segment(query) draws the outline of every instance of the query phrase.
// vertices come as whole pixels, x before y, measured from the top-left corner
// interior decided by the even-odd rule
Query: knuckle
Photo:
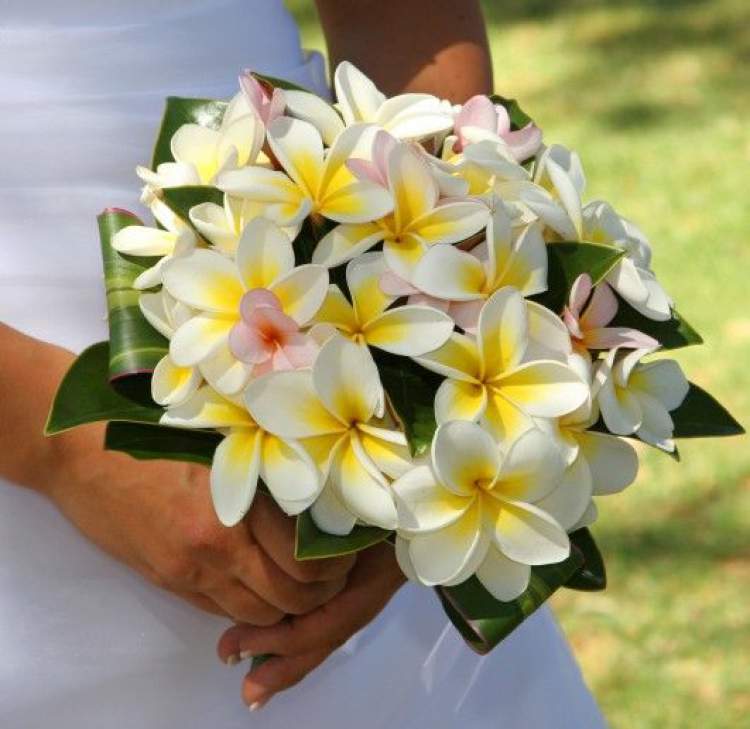
[[[354,554],[350,556],[324,559],[301,561],[295,563],[295,576],[298,581],[305,583],[317,582],[330,580],[338,578],[348,573],[354,563],[355,559]]]
[[[185,539],[189,550],[195,554],[218,553],[222,551],[226,545],[226,540],[223,528],[215,524],[196,521],[186,527],[185,534]]]
[[[192,559],[185,557],[171,557],[173,558],[162,559],[154,570],[156,578],[163,586],[170,587],[186,587],[198,585],[200,583],[202,575],[202,570],[200,565]]]

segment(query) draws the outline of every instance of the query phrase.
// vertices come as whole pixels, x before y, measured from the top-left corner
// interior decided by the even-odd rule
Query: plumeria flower
[[[337,226],[318,243],[312,260],[330,267],[338,265],[364,252],[383,240],[383,250],[388,267],[405,280],[410,281],[415,266],[430,246],[440,243],[456,243],[470,237],[485,227],[489,213],[485,205],[474,200],[440,201],[437,182],[425,157],[408,143],[399,143],[391,148],[387,156],[375,147],[373,154],[373,162],[381,176],[381,180],[386,181],[393,201],[393,213],[372,222]]]
[[[252,75],[252,71],[245,69],[239,78],[239,84],[246,101],[251,110],[255,113],[266,128],[273,120],[283,115],[286,107],[285,92],[281,88],[275,87],[270,88],[260,82]]]
[[[483,140],[501,141],[505,144],[516,161],[521,162],[535,156],[542,144],[542,132],[533,122],[516,131],[511,131],[511,120],[505,107],[499,104],[494,104],[486,95],[476,95],[468,100],[461,108],[454,120],[454,130],[455,138],[451,140],[454,152],[461,152],[469,144]]]
[[[229,104],[218,129],[193,123],[185,124],[178,128],[170,142],[171,153],[175,161],[160,164],[155,172],[143,167],[137,167],[137,174],[147,183],[159,188],[189,185],[213,185],[223,171],[254,163],[263,147],[265,128],[259,116],[250,109],[243,94],[238,94]]]
[[[640,439],[665,451],[673,452],[675,448],[673,438],[674,424],[669,412],[680,406],[689,391],[689,384],[677,362],[673,360],[662,360],[646,363],[639,362],[651,350],[636,350],[623,355],[617,350],[611,350],[605,358],[597,363],[594,378],[594,388],[604,423],[610,432],[619,435],[635,435]]]
[[[161,418],[161,424],[175,427],[205,429],[217,429],[225,436],[215,451],[210,474],[210,486],[214,507],[221,522],[228,527],[240,522],[250,508],[257,489],[259,478],[264,483],[279,506],[289,515],[295,515],[307,509],[317,497],[321,488],[320,472],[306,450],[293,440],[282,440],[266,432],[254,421],[241,402],[225,398],[208,386],[203,386],[189,399],[178,406],[169,408]]]
[[[283,439],[297,440],[309,449],[327,477],[324,490],[311,509],[311,515],[320,529],[333,534],[349,534],[357,521],[387,529],[396,528],[397,516],[388,480],[399,476],[412,466],[404,434],[384,427],[374,416],[384,397],[377,368],[368,350],[340,336],[333,336],[324,344],[311,370],[272,373],[251,382],[246,391],[245,399],[252,416],[265,429]]]
[[[297,224],[309,215],[319,215],[341,223],[357,224],[381,217],[391,211],[393,204],[389,193],[381,186],[368,181],[357,180],[344,164],[360,146],[369,146],[374,129],[365,125],[356,125],[343,130],[326,154],[320,132],[311,124],[303,120],[281,117],[270,124],[267,134],[269,146],[284,171],[271,170],[260,167],[247,167],[220,175],[217,186],[227,193],[263,204],[265,216],[282,226]]]
[[[223,393],[232,394],[242,389],[251,375],[254,365],[242,361],[230,346],[230,331],[243,320],[243,314],[250,315],[259,295],[278,301],[279,311],[302,327],[315,315],[324,299],[328,288],[328,271],[323,267],[311,264],[295,267],[294,251],[287,235],[271,222],[263,218],[256,218],[247,225],[242,234],[237,251],[236,262],[216,251],[197,249],[189,255],[169,262],[164,268],[164,286],[173,297],[195,311],[194,315],[177,329],[170,341],[170,353],[174,362],[181,366],[199,365],[206,380]],[[269,329],[267,345],[274,348],[287,347],[286,331]],[[277,334],[284,334],[278,339],[273,338]]]
[[[545,224],[556,235],[558,240],[573,241],[584,240],[582,224],[582,205],[581,198],[585,189],[586,180],[580,160],[577,154],[560,145],[553,145],[543,151],[535,166],[534,186],[524,186],[521,192],[521,199]]]
[[[366,253],[349,262],[346,271],[347,284],[352,298],[351,304],[337,286],[332,285],[324,302],[315,317],[315,321],[329,326],[355,342],[373,346],[398,355],[409,356],[418,356],[436,349],[445,343],[453,331],[453,321],[448,315],[432,307],[415,305],[405,305],[389,309],[397,297],[385,295],[379,284],[381,277],[387,270],[383,255],[379,253]]]
[[[472,422],[452,421],[439,426],[433,441],[431,465],[419,465],[393,483],[400,518],[396,553],[403,572],[425,585],[458,585],[474,574],[497,600],[512,601],[527,589],[532,566],[559,562],[569,557],[570,545],[567,534],[553,516],[539,506],[539,502],[555,491],[561,480],[564,464],[552,439],[537,429],[530,430],[502,450],[484,429]],[[567,497],[580,500],[580,495],[574,492]]]
[[[198,368],[193,366],[183,367],[176,365],[168,353],[156,364],[151,381],[151,394],[154,401],[161,406],[170,406],[182,403],[194,394],[204,380]],[[176,329],[190,318],[192,313],[189,308],[174,299],[164,288],[154,293],[142,293],[139,298],[139,306],[146,320],[167,339],[171,339]]]
[[[252,219],[262,216],[265,206],[261,203],[234,197],[224,194],[223,206],[210,202],[202,203],[192,207],[189,211],[189,219],[202,236],[218,250],[230,256],[235,256],[242,231]],[[301,222],[295,225],[282,228],[292,242],[296,237],[301,227]]]
[[[344,61],[337,66],[334,76],[334,86],[339,108],[347,125],[363,122],[373,123],[386,130],[399,139],[421,139],[448,131],[453,125],[452,112],[433,95],[412,93],[386,98],[365,75],[349,62]]]
[[[453,246],[433,246],[415,267],[413,282],[416,288],[432,297],[447,299],[452,302],[448,310],[458,325],[468,332],[476,330],[479,313],[486,299],[504,286],[513,286],[526,297],[545,291],[547,287],[547,251],[539,225],[527,226],[519,235],[514,236],[508,211],[499,201],[488,225],[486,242],[467,252]]]
[[[618,301],[606,281],[593,288],[590,274],[580,274],[573,283],[567,304],[563,311],[562,318],[566,325],[573,341],[574,348],[585,356],[588,350],[607,350],[619,347],[635,349],[655,349],[659,347],[659,342],[651,337],[635,329],[626,327],[607,327],[618,311]]]
[[[658,282],[650,268],[651,252],[648,242],[642,232],[632,223],[619,216],[609,204],[595,200],[584,207],[582,212],[583,240],[614,246],[625,251],[625,255],[615,266],[606,277],[607,282],[634,308],[646,317],[656,320],[666,320],[671,317],[672,301]]]
[[[532,358],[529,307],[518,290],[508,287],[493,294],[480,311],[477,339],[454,333],[445,345],[436,351],[415,359],[420,365],[447,377],[438,389],[435,400],[435,410],[438,424],[454,420],[480,421],[498,441],[511,440],[534,426],[532,417],[557,418],[573,411],[589,397],[589,388],[569,366],[558,360]]]
[[[161,284],[161,278],[164,265],[173,258],[187,255],[196,247],[198,240],[193,230],[160,199],[153,188],[145,186],[140,200],[148,206],[157,221],[161,224],[162,228],[139,225],[127,226],[116,233],[112,240],[112,247],[121,254],[144,257],[159,257],[159,262],[142,272],[133,282],[133,287],[140,290],[152,288]]]

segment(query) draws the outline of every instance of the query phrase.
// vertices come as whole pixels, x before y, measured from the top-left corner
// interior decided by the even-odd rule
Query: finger
[[[227,612],[212,599],[208,596],[197,593],[193,593],[182,591],[172,590],[171,592],[182,599],[188,602],[197,608],[208,613],[223,617],[231,617]]]
[[[212,600],[233,619],[238,621],[256,626],[270,626],[283,619],[284,613],[264,600],[237,580],[228,580],[222,584],[214,587],[207,591],[208,597]]]
[[[257,668],[248,673],[243,681],[242,692],[243,700],[252,709],[258,709],[265,705],[276,693],[287,689],[298,683],[328,657],[330,651],[322,650],[320,651],[289,657],[276,657],[270,658]]]
[[[249,625],[235,626],[227,630],[220,640],[222,650],[232,654],[293,656],[324,650],[331,650],[341,645],[352,635],[371,621],[387,603],[404,578],[395,562],[391,545],[380,545],[361,553],[359,562],[350,575],[347,587],[329,602],[314,611],[302,616],[294,616],[268,627],[257,627]]]
[[[338,580],[347,575],[356,561],[356,555],[347,555],[340,557],[316,560],[299,561],[294,558],[296,535],[296,520],[284,514],[268,495],[259,493],[255,499],[247,520],[253,535],[268,555],[289,575],[297,581],[306,583],[327,580]]]
[[[329,601],[342,590],[346,582],[345,576],[327,581],[304,583],[298,582],[278,566],[276,562],[257,544],[251,544],[245,549],[237,551],[234,563],[231,568],[231,573],[250,590],[271,605],[286,614],[301,615],[310,612]]]

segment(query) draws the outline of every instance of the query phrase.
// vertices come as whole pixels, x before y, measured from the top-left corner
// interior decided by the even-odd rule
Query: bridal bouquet
[[[246,72],[232,101],[169,98],[150,168],[137,169],[156,225],[144,225],[131,213],[111,208],[99,216],[111,339],[84,351],[64,379],[50,415],[48,434],[95,420],[109,420],[105,446],[141,458],[168,458],[210,464],[212,500],[221,523],[234,526],[246,514],[258,489],[265,489],[287,514],[297,516],[297,559],[315,559],[359,550],[389,539],[408,578],[435,588],[447,614],[475,650],[488,651],[561,586],[600,590],[605,584],[604,565],[588,527],[597,518],[594,497],[621,492],[638,472],[637,442],[677,456],[676,438],[737,434],[742,428],[710,395],[688,381],[676,362],[660,352],[701,342],[676,309],[650,267],[650,247],[642,232],[604,201],[585,201],[585,177],[578,155],[559,145],[543,145],[541,132],[512,99],[478,96],[457,107],[424,93],[386,97],[353,65],[343,62],[335,72],[336,104],[279,80]]]

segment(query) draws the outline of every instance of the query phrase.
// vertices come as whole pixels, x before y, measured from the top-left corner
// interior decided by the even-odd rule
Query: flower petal
[[[350,534],[355,525],[357,518],[343,503],[337,494],[333,484],[327,484],[310,509],[311,516],[317,527],[326,533],[343,536]]]
[[[561,562],[569,556],[570,544],[567,534],[551,516],[534,505],[517,503],[504,502],[498,506],[494,522],[494,539],[497,546],[505,556],[523,564],[538,565]]]
[[[218,170],[217,157],[217,145],[219,137],[219,132],[215,130],[195,124],[183,124],[173,135],[170,143],[172,155],[177,162],[192,164],[198,173],[202,184],[209,184]]]
[[[230,400],[225,398],[208,386],[203,386],[185,402],[169,408],[160,419],[160,424],[178,427],[195,428],[249,428],[254,426],[253,421],[247,411]]]
[[[324,265],[330,268],[337,266],[367,251],[384,238],[384,231],[381,227],[373,223],[365,223],[361,224],[346,224],[338,225],[326,234],[318,243],[313,253],[312,262],[316,264]]]
[[[235,323],[232,319],[211,314],[194,316],[181,325],[175,332],[170,342],[169,350],[174,363],[183,367],[195,365],[205,361],[227,343],[229,333]]]
[[[256,429],[242,428],[233,431],[220,443],[215,452],[210,475],[210,485],[213,504],[219,520],[226,526],[230,527],[239,523],[250,508],[256,491],[259,471],[262,434]]]
[[[689,384],[679,364],[674,360],[659,360],[653,362],[643,363],[634,369],[628,381],[629,386],[633,387],[659,400],[668,411],[672,411],[680,406],[689,392]]]
[[[363,331],[368,344],[400,356],[419,356],[437,349],[445,343],[452,333],[454,326],[452,319],[446,314],[432,307],[413,305],[404,305],[385,312],[366,324]]]
[[[165,287],[173,297],[193,308],[205,311],[237,315],[239,310],[239,303],[243,293],[243,288],[236,268],[232,261],[217,252],[198,248],[188,255],[170,260],[164,267],[163,278]]]
[[[532,418],[516,405],[502,395],[500,391],[493,388],[488,388],[488,396],[487,405],[480,421],[484,428],[489,432],[496,442],[501,443],[509,442],[518,438],[521,434],[534,427],[534,422]]]
[[[268,143],[276,158],[287,173],[307,196],[316,199],[320,185],[323,172],[323,141],[317,129],[308,122],[288,117],[278,117],[268,126],[267,133]]]
[[[413,220],[409,226],[408,231],[416,234],[429,244],[436,244],[441,243],[448,244],[460,242],[477,233],[485,227],[489,219],[489,210],[483,203],[467,201],[466,202],[442,203],[430,211]]]
[[[277,279],[293,270],[295,261],[292,245],[286,233],[270,220],[259,217],[248,222],[241,235],[236,254],[237,267],[246,290],[259,289],[268,289]]]
[[[384,102],[386,97],[377,89],[372,81],[348,61],[342,61],[336,68],[334,75],[334,86],[336,94],[346,125],[359,121],[369,121],[373,119],[380,105]]]
[[[298,513],[311,504],[321,489],[320,474],[313,460],[303,447],[294,441],[286,441],[266,433],[263,439],[260,473],[262,479],[275,499],[288,505],[295,504],[294,513]]]
[[[382,253],[370,252],[361,255],[348,263],[346,270],[346,278],[357,319],[360,325],[364,325],[379,316],[395,301],[397,297],[388,295],[381,288],[381,278],[388,270]]]
[[[314,317],[316,322],[331,324],[342,331],[348,333],[352,333],[358,329],[358,323],[351,304],[336,284],[330,284],[326,296],[320,308]]]
[[[141,312],[146,320],[160,333],[167,338],[171,337],[174,331],[164,305],[164,293],[161,291],[157,293],[144,293],[140,295],[138,301]]]
[[[567,533],[581,520],[590,503],[592,495],[592,480],[590,470],[584,457],[578,457],[566,470],[564,476],[558,486],[542,499],[536,502],[536,506],[553,517]]]
[[[414,286],[427,294],[454,301],[468,301],[480,297],[485,283],[485,271],[480,261],[473,255],[449,245],[436,245],[428,250],[417,264],[412,279]]]
[[[634,481],[638,472],[638,456],[632,445],[624,440],[604,434],[587,431],[575,434],[580,447],[581,456],[587,463],[591,476],[593,493],[598,496],[620,492]]]
[[[200,373],[195,367],[182,367],[175,365],[171,358],[167,355],[158,362],[153,373],[151,383],[151,392],[153,400],[159,405],[166,406],[182,403],[197,390],[202,380]]]
[[[450,378],[477,383],[480,375],[479,353],[476,344],[470,337],[454,332],[440,348],[419,357],[414,357],[414,360],[427,369]]]
[[[189,211],[189,219],[202,236],[223,253],[233,255],[237,249],[238,235],[227,219],[227,213],[224,207],[210,202],[206,202],[192,207]]]
[[[270,288],[281,302],[285,314],[289,316],[300,325],[306,324],[316,315],[326,297],[329,285],[328,271],[325,267],[313,264],[306,264],[292,270],[275,281]]]
[[[171,255],[174,251],[177,237],[176,233],[151,227],[135,225],[130,225],[116,232],[112,240],[112,247],[121,254],[140,256],[162,256]]]
[[[526,348],[528,332],[528,319],[526,305],[518,290],[507,287],[498,291],[489,298],[480,312],[478,328],[478,343],[482,364],[484,381],[492,380],[521,363]]]
[[[516,562],[507,558],[495,546],[490,546],[484,559],[477,570],[476,575],[483,586],[495,599],[505,602],[514,600],[522,594],[528,588],[531,572],[529,565]]]
[[[675,448],[673,438],[674,424],[669,413],[660,400],[644,392],[640,392],[637,396],[641,408],[642,416],[641,423],[636,431],[636,435],[642,440],[648,443],[668,452],[673,452]]]
[[[317,95],[308,92],[297,90],[285,90],[284,94],[287,110],[290,115],[313,124],[320,133],[325,144],[330,146],[338,134],[345,128],[340,116],[332,106]]]
[[[243,362],[239,361],[230,350],[227,344],[223,344],[207,358],[201,361],[198,367],[205,380],[215,389],[221,393],[228,395],[233,395],[240,392],[246,385],[251,375],[252,368]]]
[[[446,379],[439,386],[435,396],[435,416],[438,424],[446,423],[453,420],[461,420],[476,421],[483,415],[487,404],[487,393],[484,385],[467,382],[459,380]]]
[[[438,186],[428,164],[423,155],[415,150],[409,144],[403,143],[393,149],[388,160],[388,176],[391,193],[394,201],[395,229],[403,233],[415,221],[433,210],[438,199]]]

